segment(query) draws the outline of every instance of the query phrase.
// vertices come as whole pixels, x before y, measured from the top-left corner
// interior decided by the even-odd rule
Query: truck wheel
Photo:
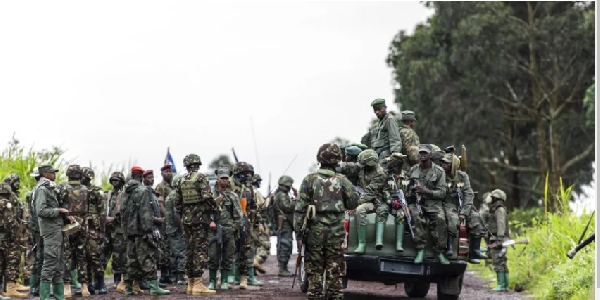
[[[299,285],[302,293],[307,293],[308,287],[308,285],[307,276],[304,270],[304,263],[303,259],[300,268],[300,272],[298,280],[299,280],[300,284]]]
[[[458,285],[459,295],[450,295],[443,293],[438,287],[437,292],[437,299],[440,300],[458,300],[460,296],[460,292],[462,292],[462,288],[464,276],[464,274],[460,276],[458,280]]]
[[[406,293],[409,297],[418,298],[422,298],[426,297],[430,288],[430,282],[404,282],[404,289]]]
[[[342,276],[342,285],[345,290],[347,287],[348,282],[348,278],[344,276],[343,278]]]

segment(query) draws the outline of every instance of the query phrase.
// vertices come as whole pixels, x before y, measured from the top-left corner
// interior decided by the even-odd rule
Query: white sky
[[[243,2],[141,1],[4,1],[0,3],[0,36],[0,97],[4,102],[0,141],[8,141],[14,132],[25,145],[39,148],[61,145],[78,164],[87,165],[91,162],[96,166],[122,164],[134,159],[142,168],[159,170],[169,145],[178,168],[183,170],[182,158],[192,152],[200,155],[205,166],[220,153],[229,153],[233,145],[240,159],[252,163],[261,174],[266,190],[268,171],[272,172],[274,183],[297,153],[297,158],[287,173],[299,184],[313,162],[319,146],[338,135],[359,142],[373,116],[369,102],[380,96],[392,103],[391,70],[385,64],[389,43],[401,28],[411,31],[418,22],[423,22],[432,12],[417,2]],[[259,165],[256,160],[250,123],[252,115],[259,152]]]

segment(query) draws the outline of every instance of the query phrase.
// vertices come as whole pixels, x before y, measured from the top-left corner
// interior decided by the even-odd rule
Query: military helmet
[[[495,190],[491,192],[490,196],[493,198],[504,200],[505,202],[507,197],[505,192],[499,189],[495,189]]]
[[[125,178],[123,173],[121,172],[112,172],[110,176],[109,181],[115,180],[119,180],[123,182],[123,183],[125,182]]]
[[[262,181],[262,179],[260,175],[258,174],[254,174],[253,177],[253,183],[257,182]]]
[[[291,187],[294,182],[293,178],[289,177],[291,176],[284,175],[280,177],[278,181],[278,185],[282,185],[286,186]]]
[[[219,178],[224,174],[228,174],[228,177],[230,177],[233,175],[233,171],[227,166],[221,166],[214,171],[214,172],[218,179]]]
[[[237,162],[234,167],[233,172],[235,175],[243,173],[248,172],[254,173],[253,167],[249,164],[245,162]]]
[[[91,168],[87,167],[83,167],[82,169],[83,177],[86,178],[93,180],[95,177],[95,173]]]
[[[20,181],[20,179],[19,175],[15,173],[10,173],[4,180],[4,182],[12,185],[13,184],[16,182]]]
[[[183,177],[183,175],[178,174],[174,176],[172,180],[172,186],[177,186],[179,182]]]
[[[69,165],[67,169],[65,174],[67,177],[74,178],[78,178],[78,179],[82,178],[83,174],[82,168],[78,165],[74,164],[76,165]]]
[[[341,158],[341,149],[337,144],[327,143],[321,146],[318,151],[316,158],[319,163],[324,164],[332,165],[336,165],[340,162]]]
[[[201,157],[195,154],[189,154],[185,156],[183,160],[184,167],[188,168],[190,166],[195,164],[200,165],[202,165],[202,163],[200,158]]]
[[[372,149],[367,149],[359,154],[358,158],[358,162],[362,165],[369,166],[373,166],[377,165],[379,158],[378,159],[378,154]]]
[[[0,183],[0,194],[11,194],[12,192],[12,188],[11,188],[10,184],[6,183]]]

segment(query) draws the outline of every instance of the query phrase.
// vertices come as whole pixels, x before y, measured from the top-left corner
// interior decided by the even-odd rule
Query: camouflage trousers
[[[43,263],[41,271],[41,282],[49,282],[57,284],[64,283],[63,274],[65,270],[65,260],[64,245],[66,244],[62,236],[62,232],[60,232],[49,234],[44,238],[43,257]]]
[[[386,204],[375,205],[372,203],[363,203],[358,206],[356,210],[356,215],[357,221],[359,226],[367,226],[367,214],[374,212],[376,213],[377,222],[386,222],[389,214],[389,206]]]
[[[261,264],[263,264],[267,259],[270,254],[271,245],[270,236],[268,228],[264,226],[265,230],[261,233],[257,231],[258,235],[258,237],[255,241],[255,245],[254,245],[256,250],[255,259]]]
[[[72,247],[71,241],[72,237],[64,235],[63,240],[64,247],[63,248],[63,258],[64,268],[63,266],[64,271],[62,274],[63,282],[68,283],[72,281],[71,273],[70,270],[76,269],[76,260],[74,260],[73,245]]]
[[[346,264],[341,247],[341,241],[331,245],[306,245],[305,251],[304,264],[305,271],[307,275],[308,285],[308,299],[326,299],[323,290],[323,274],[326,270],[327,294],[329,299],[343,299],[342,284],[342,277],[346,275]]]
[[[148,281],[157,280],[157,260],[155,248],[149,244],[145,237],[141,236],[129,236],[126,242],[127,248],[127,260],[126,267],[127,281],[140,280],[144,279]]]
[[[170,269],[171,267],[171,263],[170,259],[171,255],[171,246],[167,236],[165,230],[160,230],[160,232],[162,239],[160,244],[159,247],[163,253],[163,255],[159,254],[158,266],[161,270],[164,269]]]
[[[33,267],[35,259],[35,252],[37,249],[29,255],[31,256],[27,257],[26,254],[27,250],[26,250],[24,255],[23,256],[23,267],[22,276],[24,283],[28,282],[24,280],[29,279],[31,275],[34,274],[33,269]],[[28,246],[28,250],[32,248],[32,246]]]
[[[104,265],[102,255],[101,253],[104,242],[102,233],[98,231],[100,228],[99,223],[93,222],[96,224],[89,226],[87,233],[87,240],[85,244],[86,252],[85,258],[87,263],[87,269],[89,282],[92,282],[92,277],[90,276],[95,276],[97,281],[99,276],[104,277]]]
[[[123,234],[124,233],[113,233],[111,243],[112,241],[112,258],[111,267],[114,274],[121,274],[124,276],[123,280],[127,280],[126,264],[127,266],[127,242]]]
[[[209,239],[208,224],[200,224],[196,225],[184,225],[184,230],[186,249],[186,274],[188,278],[197,278],[202,277],[203,273],[206,268],[208,260],[208,241]]]
[[[394,218],[395,224],[398,225],[405,225],[405,214],[403,210],[401,209],[397,210],[397,211],[390,213]],[[411,216],[412,218],[412,215]]]
[[[414,230],[415,236],[414,240],[415,244],[415,248],[420,250],[425,248],[427,244],[427,232],[424,230],[426,225],[432,237],[433,244],[433,248],[436,252],[441,253],[445,251],[447,246],[447,242],[448,230],[446,224],[445,212],[441,201],[428,200],[425,206],[422,206],[423,215],[419,213],[416,205],[410,204],[409,206],[413,219]]]
[[[486,231],[482,222],[482,219],[480,215],[476,210],[472,208],[469,215],[466,219],[469,230],[470,236],[474,238],[478,238],[483,237],[486,233]]]
[[[443,202],[444,213],[445,213],[446,218],[446,222],[448,229],[448,234],[453,237],[458,237],[459,218],[458,213],[457,205],[453,203]]]
[[[235,261],[236,249],[235,236],[234,229],[229,226],[224,226],[222,229],[223,234],[222,239],[222,245],[220,248],[218,244],[215,235],[214,240],[209,246],[209,250],[208,255],[209,256],[208,267],[211,270],[231,270],[234,259]]]
[[[44,246],[42,237],[41,237],[39,232],[35,232],[33,234],[34,236],[34,240],[37,245],[37,246],[33,255],[34,259],[32,269],[32,274],[36,275],[39,278],[41,278],[41,272],[43,264],[43,260]]]
[[[16,282],[19,275],[20,269],[20,261],[21,245],[15,242],[11,242],[7,240],[3,240],[1,249],[3,249],[3,259],[4,265],[2,271],[6,270],[5,281],[8,282]]]
[[[489,250],[491,254],[493,267],[495,272],[500,272],[509,273],[508,267],[507,266],[507,256],[505,255],[502,257],[499,256],[500,252],[501,252],[502,248],[490,248]]]
[[[236,245],[238,245],[237,250],[239,255],[236,263],[238,267],[240,274],[246,274],[249,269],[253,267],[254,264],[253,261],[255,251],[254,247],[254,233],[251,227],[247,227],[246,231],[244,244],[240,245],[240,240],[236,241]]]
[[[278,241],[279,245],[279,252],[277,253],[278,263],[287,265],[290,259],[292,253],[293,247],[293,231],[290,227],[286,229],[282,229],[280,236],[280,240]]]
[[[73,269],[73,265],[76,265],[78,283],[88,282],[87,273],[87,253],[86,244],[88,236],[88,231],[84,229],[86,224],[81,223],[83,229],[64,238],[69,241],[65,243],[65,271],[63,277],[64,281],[67,282],[72,280],[71,275],[69,271]]]
[[[168,235],[169,240],[171,249],[170,259],[171,263],[171,269],[174,273],[181,274],[185,274],[185,254],[186,256],[185,238],[183,232],[177,231],[173,234]]]

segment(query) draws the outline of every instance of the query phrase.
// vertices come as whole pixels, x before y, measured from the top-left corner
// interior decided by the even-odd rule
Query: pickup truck
[[[364,254],[356,254],[351,252],[358,246],[357,223],[354,216],[347,214],[344,223],[347,233],[347,247],[345,257],[347,265],[347,275],[343,280],[344,288],[346,288],[348,279],[362,281],[373,281],[380,282],[386,285],[394,285],[398,283],[403,283],[405,292],[409,297],[418,298],[425,298],[432,282],[437,283],[437,299],[444,300],[458,299],[461,292],[464,274],[466,269],[469,249],[468,233],[465,224],[461,224],[459,231],[459,238],[454,240],[453,255],[448,258],[450,265],[442,265],[434,257],[434,252],[431,246],[431,237],[428,233],[428,240],[425,258],[421,264],[413,264],[417,251],[414,246],[409,227],[405,226],[403,245],[404,252],[396,252],[396,227],[394,221],[394,217],[390,215],[385,225],[383,247],[380,251],[375,249],[376,214],[367,214],[367,240]]]

